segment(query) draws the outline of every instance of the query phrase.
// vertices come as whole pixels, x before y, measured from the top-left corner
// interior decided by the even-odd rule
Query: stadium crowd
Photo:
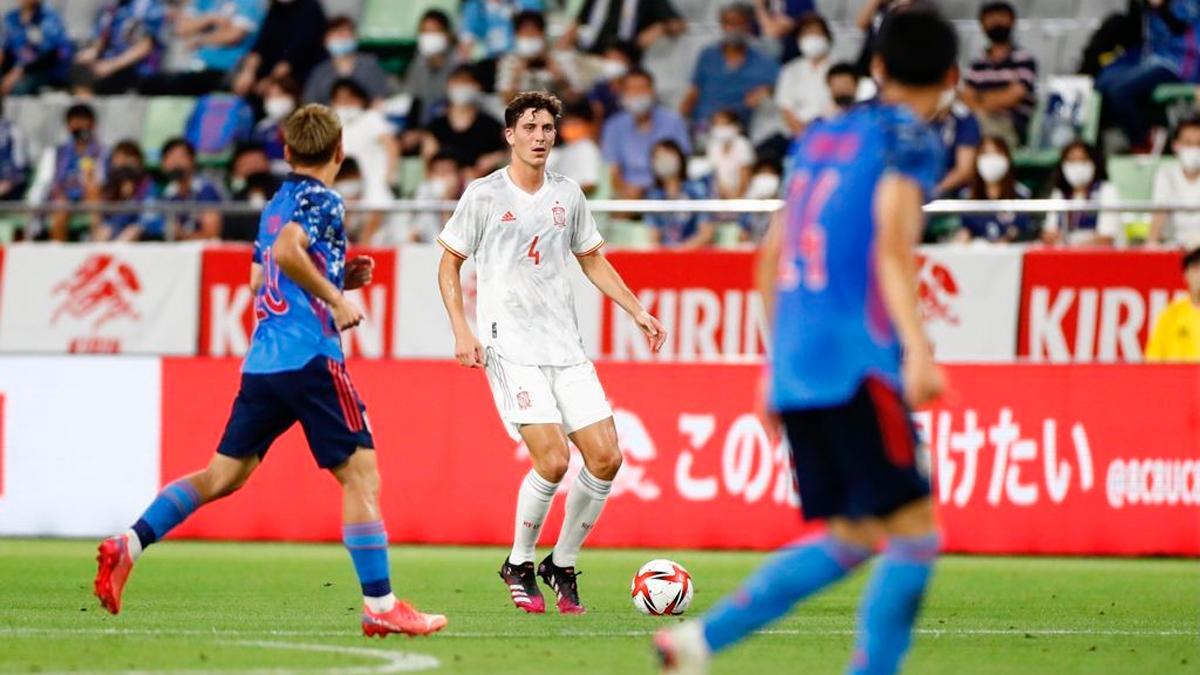
[[[19,221],[15,238],[70,240],[253,239],[257,223],[252,215],[224,214],[219,208],[178,215],[154,211],[159,202],[266,202],[286,172],[279,123],[300,104],[331,104],[343,121],[348,159],[335,187],[352,203],[381,206],[396,198],[457,200],[467,182],[504,164],[507,154],[498,112],[517,91],[542,88],[558,95],[566,106],[550,168],[574,178],[593,197],[640,199],[770,198],[778,194],[790,141],[816,120],[835,116],[875,95],[869,67],[874,36],[889,11],[920,0],[862,0],[857,22],[863,36],[857,60],[834,59],[835,32],[821,13],[822,0],[761,0],[721,3],[715,15],[720,32],[696,57],[677,105],[668,105],[642,55],[694,29],[669,0],[468,0],[454,3],[457,11],[430,8],[416,15],[415,38],[397,48],[361,42],[355,16],[336,15],[320,0],[95,0],[94,28],[87,40],[72,40],[57,7],[76,0],[19,0],[4,16],[0,90],[6,107],[23,98],[58,92],[71,99],[62,116],[62,141],[31,158],[24,128],[8,113],[0,123],[0,199],[50,205],[133,202],[146,209],[122,214],[61,210]],[[1187,109],[1200,75],[1200,0],[1130,0],[1128,7],[1099,21],[1080,58],[1079,72],[1091,78],[1082,95],[1049,87],[1036,58],[1017,41],[1018,9],[1006,0],[981,2],[975,17],[987,44],[963,65],[959,89],[948,93],[936,124],[948,149],[938,197],[981,200],[1044,196],[1116,202],[1123,197],[1108,178],[1105,152],[1156,156],[1166,148],[1178,159],[1158,164],[1151,195],[1158,201],[1200,205],[1200,120]],[[930,219],[929,241],[1037,241],[1068,244],[1200,243],[1200,213],[1139,215],[987,213]],[[151,147],[133,137],[106,146],[98,136],[99,100],[127,94],[189,102],[179,127]],[[688,248],[755,238],[766,227],[764,215],[655,213],[637,225],[651,243]],[[448,214],[380,212],[355,212],[350,229],[356,242],[384,244],[433,240]],[[1086,101],[1099,99],[1103,132],[1088,129]],[[1163,87],[1182,87],[1183,108],[1162,98]]]

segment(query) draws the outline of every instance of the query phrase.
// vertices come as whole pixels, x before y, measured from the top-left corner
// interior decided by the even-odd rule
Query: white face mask
[[[445,33],[433,31],[423,32],[418,35],[417,44],[418,52],[423,56],[428,57],[437,55],[443,53],[447,48],[449,44],[448,36]]]
[[[613,59],[605,59],[601,65],[601,71],[604,78],[608,80],[614,80],[624,76],[628,70],[628,66],[624,61]]]
[[[287,117],[295,108],[295,103],[290,97],[273,97],[265,100],[264,105],[264,110],[268,119],[275,121],[279,121]]]
[[[447,88],[447,99],[453,105],[468,105],[475,102],[479,93],[478,89],[472,86],[466,85],[452,85]]]
[[[265,206],[267,201],[265,195],[256,192],[249,195],[247,200],[253,208],[261,208]]]
[[[636,116],[640,116],[650,110],[653,104],[653,99],[648,96],[627,96],[622,101],[623,107],[632,114]]]
[[[1008,173],[1010,164],[1008,159],[1003,155],[998,153],[991,152],[980,154],[977,160],[977,170],[985,182],[990,183],[995,183],[1001,181]]]
[[[1095,168],[1092,161],[1082,160],[1064,162],[1062,168],[1064,177],[1067,183],[1074,188],[1079,189],[1088,187],[1092,182],[1095,175]]]
[[[515,52],[517,56],[524,58],[528,58],[536,56],[542,52],[544,48],[544,39],[539,37],[518,37],[515,41]]]
[[[1176,152],[1180,166],[1186,171],[1191,172],[1200,171],[1200,147],[1190,146],[1184,146],[1178,148]]]
[[[711,137],[715,142],[723,143],[732,140],[738,136],[738,127],[728,124],[716,124],[711,129]]]
[[[767,199],[777,197],[781,180],[780,176],[770,173],[761,173],[754,176],[748,184],[746,192],[746,197],[750,199]]]
[[[822,35],[810,34],[799,37],[798,46],[801,53],[805,58],[812,59],[818,59],[823,57],[829,53],[831,45],[829,40]]]
[[[356,106],[334,106],[333,110],[339,117],[344,126],[351,123],[361,116],[364,111],[363,108]]]
[[[449,179],[438,176],[427,178],[426,183],[427,194],[434,196],[434,198],[443,199],[449,198],[451,194],[452,184]]]
[[[362,195],[363,185],[361,180],[355,179],[350,179],[337,182],[334,186],[335,190],[347,199],[357,199]]]
[[[671,177],[677,176],[681,168],[679,158],[673,154],[662,153],[654,156],[652,164],[655,175],[661,179]]]

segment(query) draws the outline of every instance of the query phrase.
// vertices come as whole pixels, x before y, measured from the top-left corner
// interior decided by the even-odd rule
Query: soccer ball
[[[671,560],[655,559],[643,565],[633,579],[631,586],[631,595],[634,606],[642,613],[654,616],[683,614],[689,608],[694,592],[694,586],[690,574],[679,564]]]

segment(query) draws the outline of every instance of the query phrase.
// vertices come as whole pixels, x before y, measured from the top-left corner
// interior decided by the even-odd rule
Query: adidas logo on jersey
[[[501,223],[515,222],[516,218],[512,211],[506,211],[504,215],[503,215],[501,219]]]

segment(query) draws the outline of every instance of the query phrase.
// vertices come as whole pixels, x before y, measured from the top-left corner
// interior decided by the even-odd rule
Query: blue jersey
[[[789,154],[782,196],[785,204],[773,338],[772,403],[779,410],[831,407],[849,401],[866,375],[875,375],[899,386],[900,347],[877,286],[874,265],[876,188],[886,175],[897,174],[918,182],[928,199],[942,173],[944,149],[935,132],[906,109],[879,103],[862,104],[836,119],[813,122]]]
[[[255,298],[255,311],[258,323],[242,372],[257,374],[299,370],[314,357],[325,356],[339,362],[344,359],[338,331],[328,307],[282,273],[272,256],[272,248],[279,233],[288,223],[296,223],[306,231],[309,242],[308,253],[313,262],[338,289],[343,287],[346,244],[344,203],[339,195],[314,178],[291,174],[263,210],[255,243],[254,262],[262,265],[264,281]]]

